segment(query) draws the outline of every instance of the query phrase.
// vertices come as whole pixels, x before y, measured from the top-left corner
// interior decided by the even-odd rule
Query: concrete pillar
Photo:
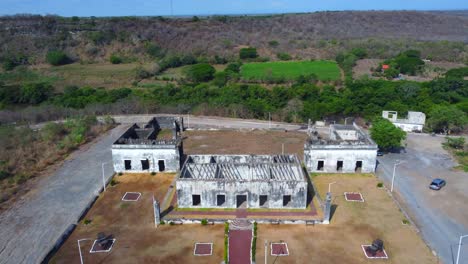
[[[156,200],[153,195],[153,203],[154,215],[155,227],[157,228],[160,223],[161,219],[160,218],[160,206],[157,200]]]
[[[326,197],[324,208],[324,215],[323,224],[329,224],[330,219],[331,215],[331,193],[329,192],[327,192]]]

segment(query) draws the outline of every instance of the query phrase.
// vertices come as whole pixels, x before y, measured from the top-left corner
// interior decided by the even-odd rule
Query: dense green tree
[[[289,53],[280,52],[278,54],[277,52],[277,57],[280,61],[281,60],[285,61],[290,60],[292,59],[291,55],[287,54]]]
[[[63,65],[69,63],[70,61],[69,57],[62,51],[49,51],[46,56],[46,61],[50,64],[56,66]]]
[[[436,106],[430,111],[428,121],[429,127],[435,132],[442,132],[446,134],[450,134],[454,131],[460,131],[467,123],[467,118],[466,113],[459,109],[455,106]]]
[[[45,101],[51,97],[53,91],[53,87],[50,84],[46,83],[26,83],[28,84],[24,84],[21,88],[21,96],[19,101],[22,103],[33,104],[37,104],[41,103]]]
[[[402,130],[394,125],[389,120],[379,117],[374,120],[370,129],[370,133],[371,137],[381,149],[385,149],[387,150],[393,148],[400,147],[402,142],[406,137],[406,133]]]
[[[244,48],[240,49],[239,54],[240,59],[251,59],[256,58],[258,57],[257,50],[256,48],[250,47],[248,48]]]
[[[214,75],[216,71],[213,66],[207,63],[198,63],[200,64],[195,64],[191,66],[190,66],[185,70],[186,76],[188,79],[194,82],[204,82],[213,79]]]
[[[122,59],[118,56],[113,54],[113,55],[110,56],[110,62],[113,64],[118,64],[122,63]]]

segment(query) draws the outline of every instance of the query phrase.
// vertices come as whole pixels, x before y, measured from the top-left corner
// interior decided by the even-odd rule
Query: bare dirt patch
[[[366,175],[344,175],[323,175],[315,176],[313,180],[321,196],[324,197],[328,187],[328,183],[336,181],[337,183],[332,186],[333,203],[337,207],[332,209],[333,214],[330,225],[267,225],[259,224],[258,229],[258,241],[263,243],[257,243],[257,260],[264,260],[264,241],[273,242],[284,242],[288,244],[289,256],[277,257],[268,256],[268,263],[310,263],[311,259],[315,263],[371,263],[415,263],[437,263],[437,260],[411,226],[406,226],[401,224],[403,216],[384,189],[377,189],[376,185],[378,181],[374,176]],[[376,259],[368,260],[364,254],[361,245],[371,244],[375,238],[380,238],[385,242],[384,247],[390,259],[382,260]],[[343,193],[351,189],[360,192],[366,197],[366,203],[352,203],[346,202]]]
[[[188,131],[184,132],[184,150],[186,154],[239,154],[243,153],[256,154],[278,154],[282,152],[282,144],[284,144],[284,153],[296,153],[301,160],[303,156],[303,146],[307,137],[306,133],[287,131],[247,130],[238,131],[224,130],[218,131]]]
[[[77,244],[77,239],[90,238],[94,240],[99,232],[113,235],[116,240],[110,253],[89,254],[93,241],[81,241],[84,263],[219,263],[223,256],[224,244],[224,225],[211,225],[207,226],[197,225],[172,226],[167,224],[155,228],[153,219],[152,194],[161,202],[175,175],[173,174],[158,174],[153,176],[148,174],[126,174],[121,176],[115,176],[119,183],[102,194],[84,218],[91,220],[91,224],[80,223],[51,261],[51,263],[79,263],[79,258]],[[209,241],[213,243],[213,256],[193,256],[194,243],[201,241]],[[126,203],[121,201],[123,194],[132,191],[137,191],[143,193],[137,203]]]

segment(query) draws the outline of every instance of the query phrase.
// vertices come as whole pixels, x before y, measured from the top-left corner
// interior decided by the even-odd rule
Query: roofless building
[[[296,155],[190,155],[183,166],[176,182],[178,206],[182,208],[294,208],[305,209],[307,201],[307,189],[308,183],[307,178]]]

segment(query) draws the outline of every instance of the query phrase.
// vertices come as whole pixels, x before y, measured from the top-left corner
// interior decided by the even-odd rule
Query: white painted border
[[[194,248],[194,256],[211,256],[213,251],[213,243],[200,242],[196,242]],[[208,254],[196,254],[196,246],[200,244],[209,244],[211,248],[210,249],[210,253]]]
[[[126,192],[122,198],[121,200],[123,201],[134,202],[138,201],[141,196],[141,193],[139,192]],[[138,194],[138,198],[135,200],[131,200],[125,199],[125,196],[128,194]]]
[[[94,251],[93,249],[97,241],[98,240],[94,240],[93,244],[90,250],[90,253],[97,253],[110,252],[113,247],[113,246],[115,243],[116,239],[112,239],[112,243],[111,247],[107,250],[100,250]]]
[[[351,202],[365,202],[365,201],[362,194],[359,192],[344,192],[344,194],[346,201]],[[361,200],[348,200],[346,194],[359,194],[361,196]]]
[[[271,256],[289,256],[289,252],[288,247],[286,242],[274,242],[270,243],[270,252]],[[287,253],[285,254],[273,254],[273,248],[272,250],[273,244],[282,244],[286,246],[286,249]]]
[[[361,245],[361,247],[365,255],[368,259],[388,259],[388,256],[385,250],[384,248],[383,250],[384,255],[385,253],[385,257],[376,257],[368,256],[366,251],[365,248],[366,247],[372,246],[370,245]]]

